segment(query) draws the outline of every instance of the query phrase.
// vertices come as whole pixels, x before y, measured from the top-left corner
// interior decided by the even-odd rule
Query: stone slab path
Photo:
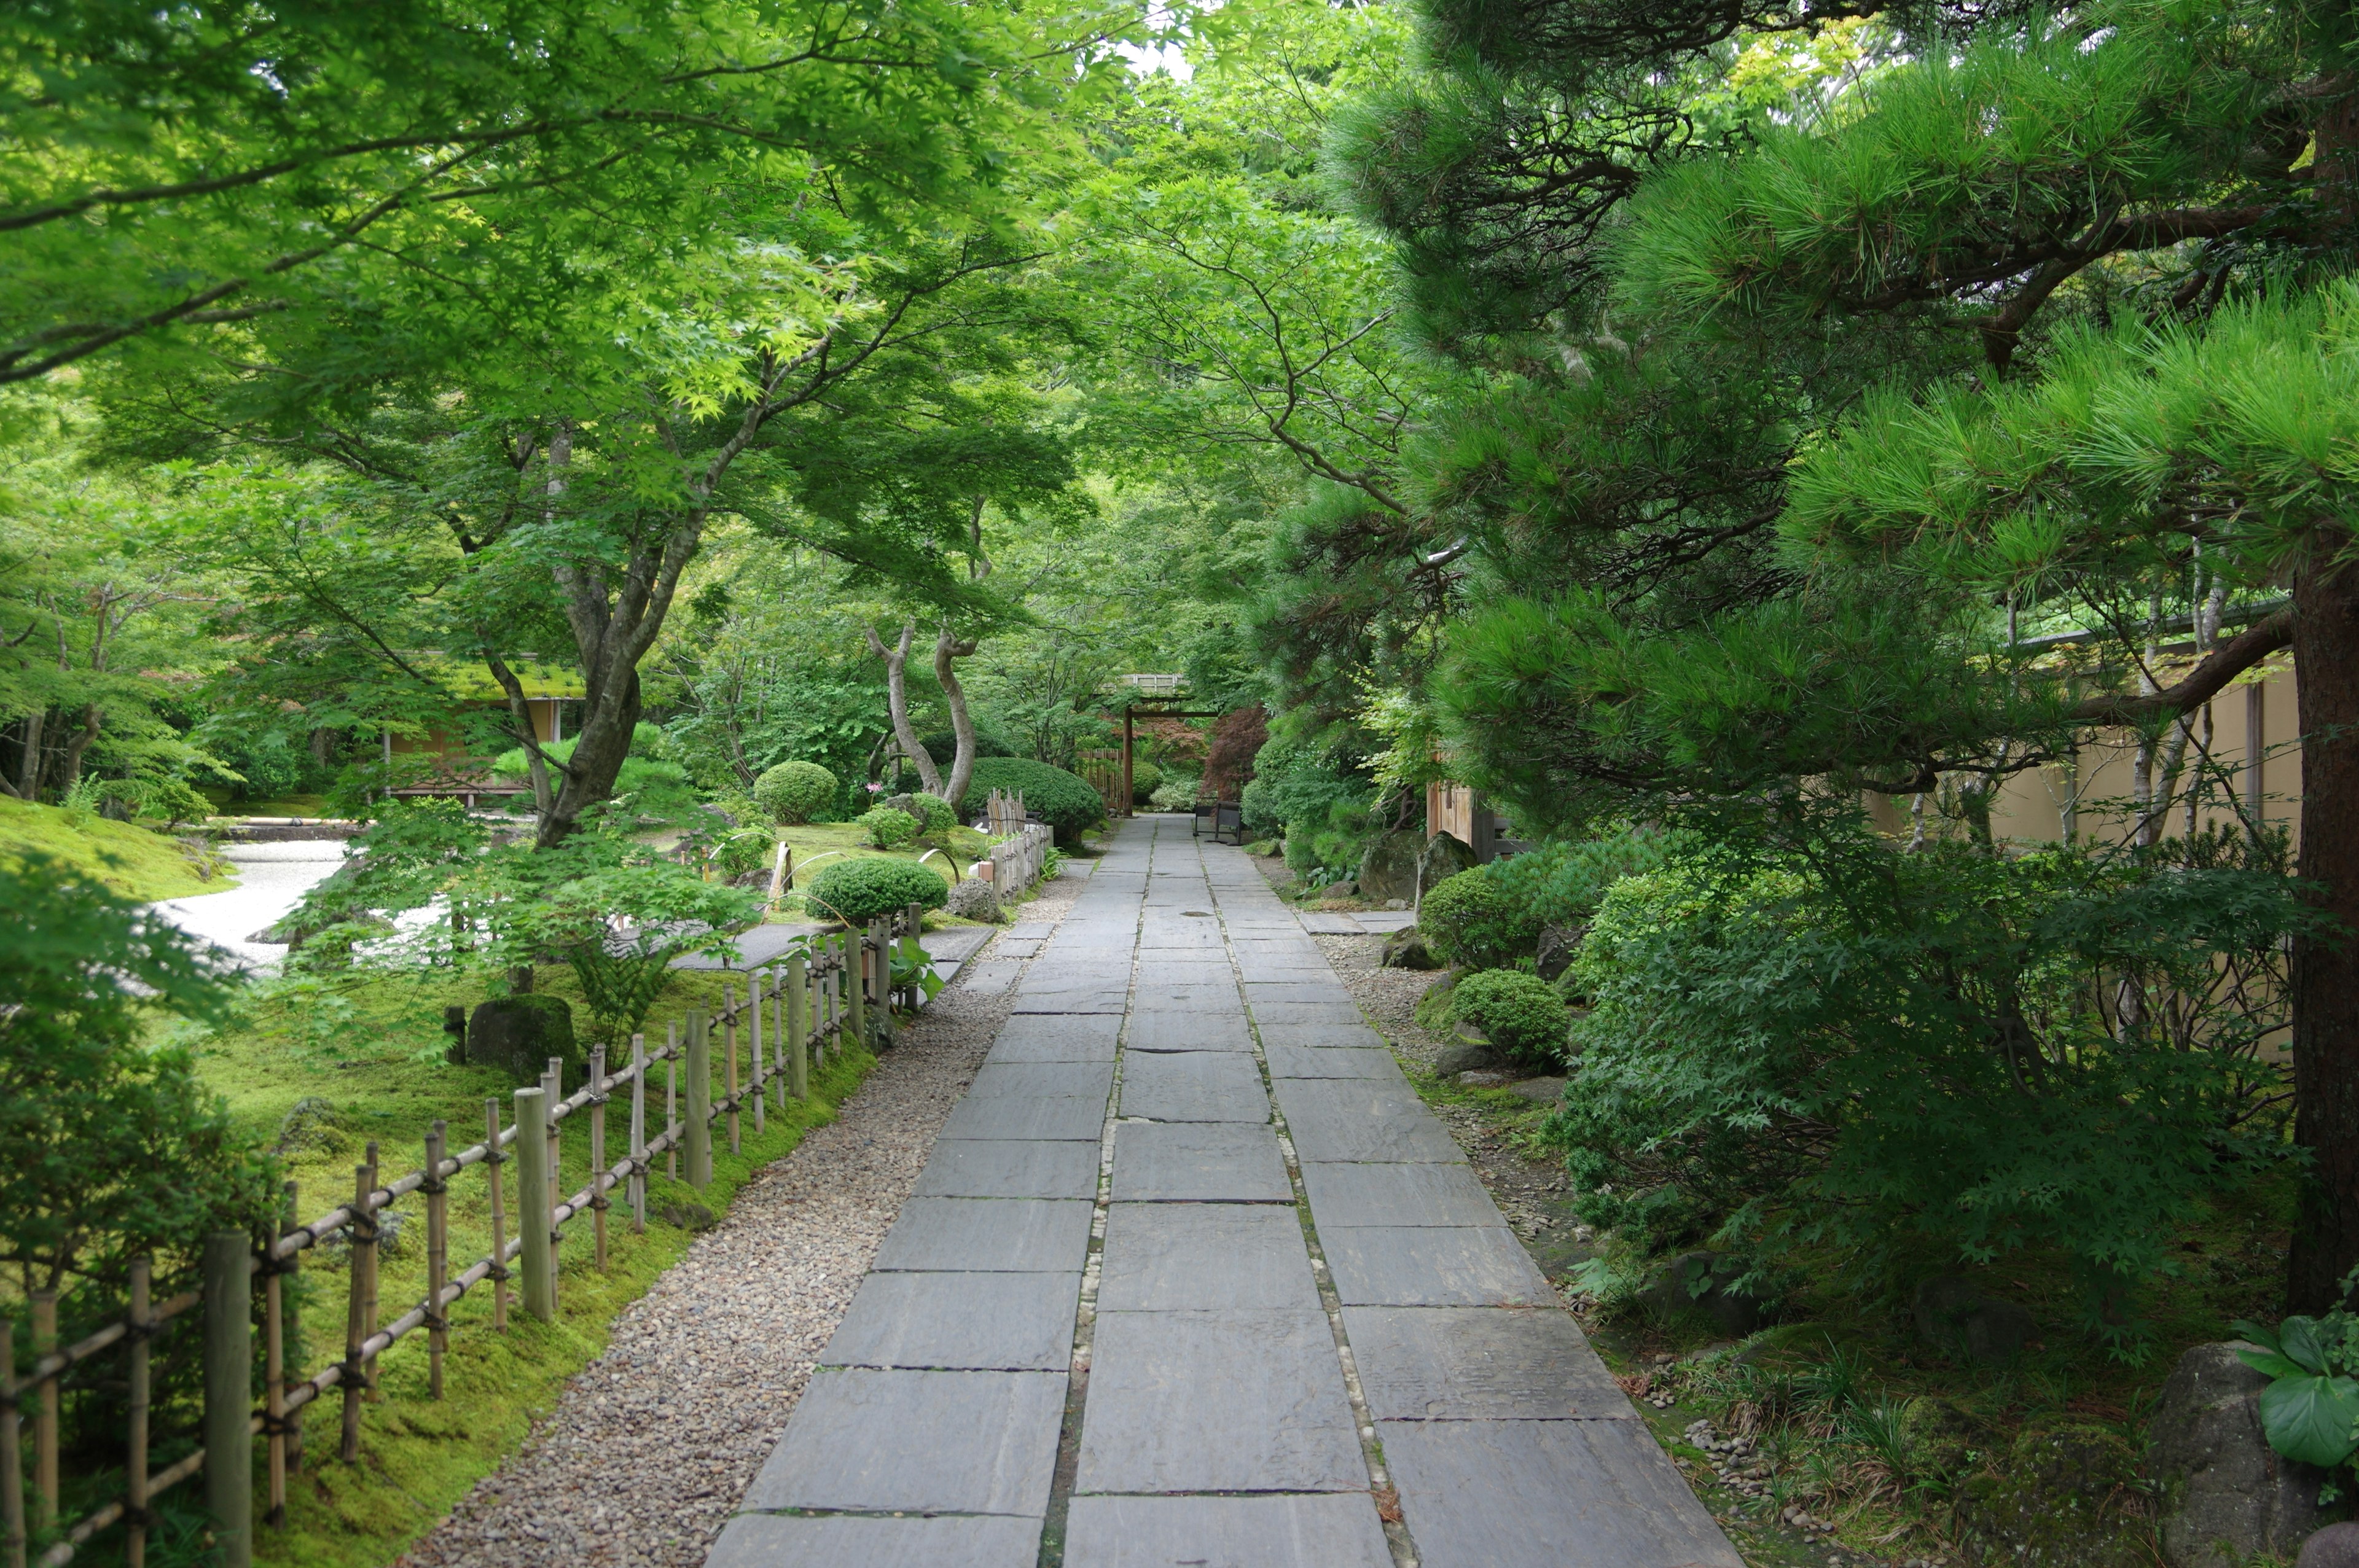
[[[778,1444],[711,1553],[712,1568],[1538,1568],[1539,1564],[1741,1568],[1740,1560],[1636,1414],[1316,946],[1239,849],[1190,838],[1185,818],[1126,823],[1061,923],[1017,935],[1012,1011],[886,1239]]]

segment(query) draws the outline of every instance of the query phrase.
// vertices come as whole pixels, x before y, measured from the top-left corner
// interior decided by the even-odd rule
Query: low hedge
[[[1095,787],[1073,773],[1029,759],[1011,758],[984,758],[976,761],[961,809],[962,819],[971,820],[983,812],[987,795],[994,790],[1023,795],[1030,816],[1054,827],[1059,843],[1067,843],[1103,818],[1103,802]]]
[[[817,873],[801,896],[811,912],[858,925],[916,903],[926,909],[940,909],[947,902],[948,889],[942,878],[928,867],[905,860],[869,858],[840,861]]]

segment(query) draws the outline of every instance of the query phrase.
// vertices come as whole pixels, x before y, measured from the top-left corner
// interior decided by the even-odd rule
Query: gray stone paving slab
[[[798,1404],[794,1420],[745,1496],[745,1509],[756,1511],[793,1508],[1043,1515],[1047,1505],[1067,1381],[1065,1374],[845,1369],[814,1373]]]
[[[1339,1225],[1321,1228],[1322,1247],[1342,1302],[1346,1305],[1449,1307],[1557,1305],[1556,1294],[1514,1233],[1504,1227],[1351,1227]]]
[[[1261,1021],[1257,1029],[1264,1046],[1296,1045],[1312,1048],[1385,1049],[1385,1039],[1365,1022],[1348,1024],[1283,1024]]]
[[[1373,1500],[1363,1492],[1312,1495],[1201,1497],[1082,1497],[1071,1502],[1064,1559],[1067,1568],[1171,1568],[1182,1564],[1213,1568],[1390,1568],[1392,1559]]]
[[[1187,1052],[1154,1053],[1142,1051],[1125,1057],[1120,1116],[1169,1122],[1264,1122],[1269,1119],[1269,1103],[1256,1062],[1248,1052]]]
[[[1404,1087],[1373,1080],[1290,1079],[1276,1080],[1276,1093],[1299,1160],[1308,1161],[1463,1162],[1466,1157],[1443,1127]]]
[[[1243,1308],[1320,1309],[1320,1300],[1297,1210],[1272,1204],[1114,1203],[1109,1210],[1097,1305],[1099,1312]]]
[[[1113,1063],[1071,1063],[995,1064],[985,1061],[966,1093],[969,1099],[1011,1098],[1094,1098],[1102,1103],[1111,1093],[1114,1076]]]
[[[1353,1005],[1350,993],[1329,976],[1315,979],[1284,979],[1265,981],[1247,979],[1243,987],[1245,1001],[1257,1011],[1266,1006],[1277,1004]]]
[[[1071,1364],[1081,1273],[872,1273],[865,1278],[819,1362],[821,1367],[1064,1371]]]
[[[929,957],[936,960],[963,960],[971,957],[998,933],[988,925],[950,928],[924,933],[920,939],[920,945]]]
[[[1125,1025],[1125,1046],[1131,1051],[1251,1051],[1251,1033],[1242,1011],[1134,1011]]]
[[[906,1203],[879,1249],[874,1269],[896,1271],[973,1271],[1066,1272],[1083,1267],[1094,1206],[1087,1201],[938,1197],[914,1197]]]
[[[1082,1432],[1077,1490],[1083,1493],[1232,1490],[1364,1491],[1368,1481],[1328,1321],[1320,1311],[1230,1311],[1101,1313],[1096,1319],[1086,1412]]]
[[[1244,1202],[1292,1203],[1293,1193],[1273,1128],[1264,1125],[1124,1122],[1115,1128],[1111,1194],[1113,1201]]]
[[[1103,1041],[1110,1046],[1117,1037],[1121,1027],[1119,1019],[1109,1019],[1100,1015],[1072,1015],[1069,1016],[1011,1016],[995,1037],[996,1044],[1016,1041],[1082,1039]]]
[[[912,1192],[918,1196],[1095,1199],[1102,1153],[1098,1144],[1062,1141],[937,1141]]]
[[[1345,1306],[1344,1324],[1371,1411],[1380,1420],[1636,1420],[1632,1407],[1569,1315],[1559,1308]]]
[[[960,968],[967,991],[983,996],[996,996],[1005,994],[1016,983],[1022,969],[1021,958],[1010,956],[973,960]]]
[[[1324,1163],[1305,1159],[1301,1168],[1305,1189],[1315,1219],[1322,1233],[1330,1227],[1371,1226],[1497,1227],[1506,1224],[1498,1209],[1468,1165],[1446,1163]]]
[[[1042,1526],[1038,1519],[1001,1516],[907,1517],[843,1515],[809,1516],[744,1514],[729,1521],[706,1559],[706,1568],[1035,1568]]]
[[[1191,1011],[1209,1008],[1233,1012],[1238,1006],[1237,989],[1234,976],[1223,976],[1218,981],[1196,982],[1140,981],[1135,988],[1133,1006],[1139,1011]]]
[[[1386,1457],[1424,1568],[1743,1568],[1741,1559],[1641,1422],[1390,1422],[1381,1430]]]
[[[953,1109],[940,1136],[955,1140],[1067,1140],[1097,1142],[1102,1139],[1105,1103],[1103,1094],[1095,1099],[1076,1097],[1034,1099],[999,1098],[964,1099]]]
[[[1335,1002],[1262,1002],[1252,1005],[1256,1022],[1262,1024],[1348,1024],[1365,1022],[1357,1006],[1347,1001]]]
[[[1265,1045],[1264,1053],[1272,1078],[1352,1078],[1407,1083],[1400,1067],[1389,1051],[1381,1049],[1322,1048],[1280,1044]]]
[[[1018,994],[1011,1009],[1014,1014],[1102,1014],[1118,1016],[1124,1011],[1127,989],[1101,992],[1077,992],[1031,996]]]

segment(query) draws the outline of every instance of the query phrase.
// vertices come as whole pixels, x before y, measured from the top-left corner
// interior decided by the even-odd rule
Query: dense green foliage
[[[754,799],[780,824],[809,823],[835,803],[839,787],[835,775],[817,763],[791,761],[781,762],[763,772],[754,785]]]
[[[1134,759],[1132,766],[1132,788],[1134,804],[1147,804],[1164,782],[1162,770],[1154,763]]]
[[[1254,780],[1241,793],[1247,831],[1284,836],[1288,868],[1309,881],[1350,876],[1357,864],[1361,841],[1368,830],[1375,791],[1366,779],[1338,762],[1329,749],[1273,739],[1256,754]]]
[[[1451,1016],[1473,1025],[1521,1066],[1550,1071],[1563,1065],[1569,1024],[1567,1010],[1560,993],[1531,973],[1515,969],[1485,969],[1462,977],[1450,993]]]
[[[947,902],[948,885],[931,868],[899,859],[866,858],[833,862],[819,872],[807,886],[801,895],[813,913],[855,925],[900,911],[913,903],[929,910],[940,908]]]
[[[1457,873],[1423,891],[1419,909],[1419,926],[1435,957],[1448,964],[1482,971],[1511,967],[1518,957],[1528,957],[1540,929],[1528,908],[1506,895],[1484,866]]]
[[[897,849],[919,837],[920,823],[917,818],[895,806],[878,806],[864,813],[855,820],[875,848],[887,850]]]
[[[1065,769],[1027,759],[987,758],[976,761],[961,815],[972,819],[981,814],[987,795],[993,791],[1022,795],[1028,816],[1054,827],[1059,842],[1068,844],[1103,817],[1103,800],[1087,781]]]

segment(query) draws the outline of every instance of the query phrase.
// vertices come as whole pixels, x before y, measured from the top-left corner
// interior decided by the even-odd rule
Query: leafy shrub
[[[1490,969],[1464,976],[1451,991],[1452,1015],[1481,1029],[1486,1037],[1520,1065],[1538,1067],[1556,1066],[1563,1064],[1570,1019],[1561,995],[1533,974],[1513,969]]]
[[[909,860],[868,858],[836,861],[816,874],[802,895],[812,911],[857,925],[915,903],[926,909],[939,909],[947,903],[948,888],[942,878],[928,867]]]
[[[909,842],[919,835],[919,824],[917,818],[897,807],[880,805],[862,814],[854,822],[867,834],[871,845],[881,849],[893,849]]]
[[[2024,1248],[2055,1247],[2075,1260],[2093,1331],[2135,1357],[2134,1295],[2164,1266],[2167,1240],[2239,1159],[2269,1159],[2281,1134],[2271,1108],[2283,1075],[2257,1048],[2283,1022],[2281,940],[2312,922],[2281,869],[2281,849],[2212,833],[2104,860],[2073,846],[1999,858],[1961,843],[1899,854],[1858,830],[1803,863],[1680,863],[1615,884],[1573,965],[1594,1010],[1572,1027],[1580,1067],[1543,1136],[1565,1152],[1583,1217],[1657,1249],[1712,1235],[1855,1247],[1872,1268],[1932,1253],[1982,1262]]]
[[[571,968],[593,1021],[592,1037],[619,1048],[641,1024],[671,977],[670,962],[689,953],[723,951],[726,934],[753,921],[760,914],[760,894],[708,882],[688,868],[643,857],[635,848],[620,850],[622,864],[599,864],[604,856],[558,857],[505,852],[484,866],[485,877],[513,877],[496,942],[484,956],[495,965],[528,963],[552,953]],[[552,879],[536,874],[551,866],[560,868]]]
[[[1069,842],[1103,817],[1103,802],[1097,790],[1079,775],[1046,763],[1021,758],[987,758],[977,760],[959,814],[969,820],[982,813],[988,794],[995,790],[1023,795],[1030,816],[1054,827],[1059,842]]]
[[[1155,793],[1163,782],[1162,770],[1154,763],[1134,760],[1132,770],[1132,796],[1134,805],[1149,804]]]
[[[896,799],[895,806],[912,816],[918,823],[920,835],[929,836],[945,832],[957,825],[957,816],[941,797],[920,792]]]
[[[1576,927],[1588,922],[1611,887],[1622,878],[1651,871],[1693,848],[1692,836],[1682,832],[1634,831],[1587,840],[1554,843],[1486,865],[1482,871],[1502,895],[1524,911],[1536,939],[1542,929]]]
[[[1527,910],[1513,902],[1488,873],[1489,867],[1476,867],[1451,876],[1423,891],[1417,923],[1434,956],[1449,965],[1484,970],[1505,968],[1533,951],[1540,928]]]
[[[837,777],[824,767],[806,762],[789,761],[771,767],[757,777],[753,793],[757,804],[781,824],[806,824],[836,803],[840,787]]]
[[[2332,1472],[2352,1462],[2359,1442],[2359,1384],[2351,1374],[2359,1373],[2359,1316],[2339,1308],[2321,1319],[2288,1315],[2274,1331],[2243,1319],[2233,1325],[2233,1332],[2256,1348],[2238,1348],[2238,1358],[2273,1380],[2257,1403],[2266,1439],[2277,1454]],[[2321,1504],[2334,1501],[2349,1476],[2332,1474],[2319,1494]],[[2343,1283],[2346,1297],[2356,1273]]]
[[[1370,782],[1339,766],[1321,752],[1293,741],[1273,741],[1263,746],[1253,761],[1256,775],[1240,795],[1245,828],[1262,836],[1282,828],[1288,867],[1308,881],[1351,876],[1361,858],[1375,790]]]
[[[1181,775],[1172,775],[1165,779],[1150,795],[1149,803],[1155,809],[1165,811],[1182,811],[1190,809],[1197,800],[1201,785],[1199,779]]]

